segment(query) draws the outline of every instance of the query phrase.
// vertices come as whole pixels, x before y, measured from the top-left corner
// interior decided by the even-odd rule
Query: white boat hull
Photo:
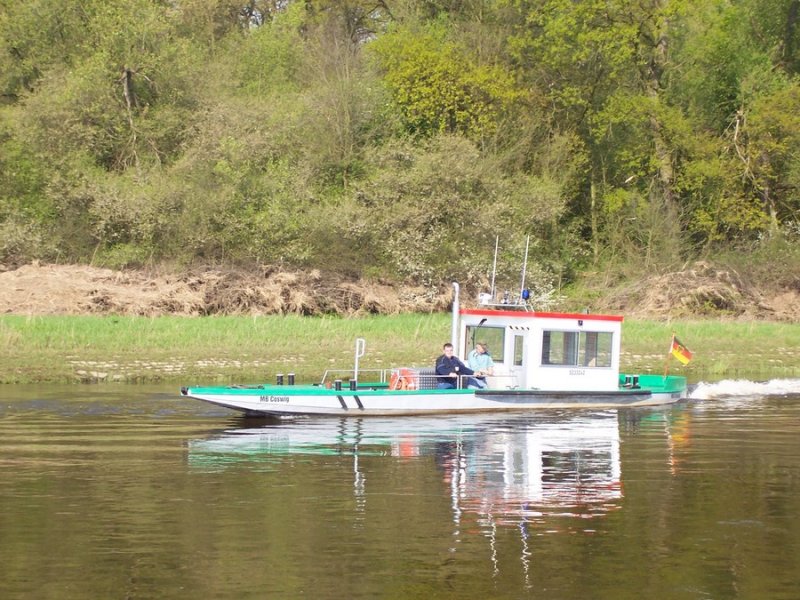
[[[182,388],[182,395],[253,415],[281,415],[388,416],[448,413],[463,413],[572,408],[616,408],[630,406],[652,406],[672,403],[686,397],[686,389],[669,391],[637,390],[622,389],[614,392],[550,392],[534,390],[418,390],[411,391],[366,390],[333,390],[311,386],[265,386],[246,387]]]

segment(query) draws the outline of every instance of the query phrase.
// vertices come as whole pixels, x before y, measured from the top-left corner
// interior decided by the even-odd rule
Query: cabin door
[[[513,335],[513,347],[511,371],[513,377],[515,386],[519,389],[525,389],[531,385],[527,380],[527,370],[528,358],[527,343],[529,335],[529,331],[516,331]]]

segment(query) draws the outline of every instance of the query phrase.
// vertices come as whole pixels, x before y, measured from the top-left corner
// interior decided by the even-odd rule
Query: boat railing
[[[323,374],[320,385],[325,386],[333,381],[338,380],[348,381],[355,378],[355,369],[326,369]],[[358,369],[358,376],[359,380],[381,383],[387,383],[389,379],[389,374],[391,370],[383,369]]]
[[[451,383],[452,379],[446,375],[437,375],[432,367],[399,367],[388,369],[358,369],[358,384],[383,386],[395,390],[428,390],[437,389],[440,383]],[[345,385],[354,380],[356,372],[352,369],[326,369],[318,386],[331,387],[338,381]],[[516,375],[503,373],[488,376],[480,381],[485,382],[488,389],[513,389],[517,387]],[[462,375],[457,378],[456,388],[460,389],[474,387],[474,376]]]
[[[392,390],[424,390],[437,389],[439,382],[448,380],[448,376],[438,376],[432,367],[398,367],[386,369],[358,369],[358,381],[354,383],[356,387],[367,386],[372,387],[376,386],[385,387]],[[353,382],[355,377],[355,371],[351,369],[328,369],[323,373],[322,380],[318,385],[325,387],[333,387],[338,380],[344,387]]]

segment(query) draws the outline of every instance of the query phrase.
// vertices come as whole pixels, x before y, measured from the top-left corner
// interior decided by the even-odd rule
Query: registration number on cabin
[[[569,371],[569,375],[572,376],[584,376],[586,373],[585,369],[570,369]]]
[[[279,396],[267,395],[265,396],[260,396],[259,401],[263,403],[289,403],[289,396]]]

